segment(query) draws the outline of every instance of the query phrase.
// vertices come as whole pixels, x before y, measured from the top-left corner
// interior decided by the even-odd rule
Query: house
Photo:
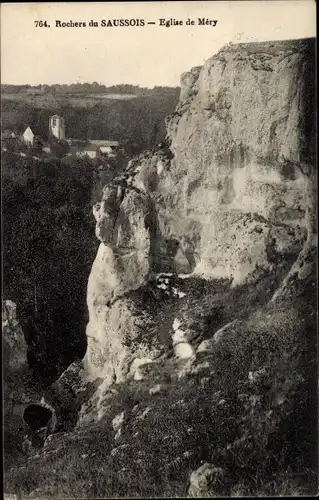
[[[68,151],[67,156],[75,156],[79,158],[88,158],[93,159],[97,158],[101,156],[101,153],[99,148],[95,146],[70,146],[69,149],[69,153]]]
[[[113,155],[114,157],[114,153],[111,147],[109,146],[100,146],[100,150],[103,155],[111,156]]]
[[[14,138],[14,140],[17,136],[14,131],[7,129],[5,130],[1,133],[2,140],[3,139],[9,139]]]
[[[93,146],[88,146],[76,151],[76,156],[81,158],[88,157],[91,159],[93,159],[97,158],[101,156],[101,152],[99,147]]]
[[[115,155],[120,146],[119,142],[118,141],[98,140],[91,140],[87,141],[93,146],[99,147],[100,151],[102,155],[105,155],[110,157]]]
[[[88,140],[89,144],[97,146],[104,146],[108,147],[117,148],[119,147],[119,143],[118,141],[102,140],[94,140],[90,139]]]
[[[34,144],[35,139],[35,135],[29,126],[28,126],[22,135],[22,141],[28,146],[33,146]]]

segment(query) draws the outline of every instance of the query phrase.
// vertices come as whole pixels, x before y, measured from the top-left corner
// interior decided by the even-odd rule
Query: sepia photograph
[[[29,500],[318,496],[317,208],[316,49],[316,4],[314,0],[227,0],[223,1],[181,1],[1,3],[2,366],[3,500]]]

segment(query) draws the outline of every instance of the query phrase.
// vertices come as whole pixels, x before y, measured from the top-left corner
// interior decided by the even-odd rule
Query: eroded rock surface
[[[97,237],[102,240],[90,275],[87,295],[90,320],[87,328],[88,346],[85,362],[86,369],[94,375],[103,373],[111,382],[123,380],[127,373],[127,366],[137,357],[155,358],[158,354],[158,338],[148,346],[127,347],[126,336],[137,337],[138,328],[130,297],[131,292],[144,286],[157,271],[200,275],[207,279],[222,278],[229,279],[233,286],[258,279],[261,274],[273,272],[279,263],[301,260],[306,247],[314,247],[313,209],[316,195],[313,190],[315,146],[314,131],[310,125],[313,116],[310,102],[314,99],[312,60],[313,44],[311,40],[299,41],[230,45],[223,48],[202,66],[182,75],[180,101],[174,113],[167,120],[167,143],[153,152],[146,152],[130,162],[124,175],[104,189],[102,200],[94,208]],[[180,358],[192,356],[193,348],[177,342],[175,332],[173,342]]]
[[[311,65],[312,41],[294,41],[254,44],[242,44],[223,48],[200,68],[196,68],[182,78],[181,99],[174,114],[167,120],[168,134],[174,156],[169,168],[163,171],[159,177],[157,187],[157,197],[160,201],[158,210],[163,230],[169,229],[176,239],[189,238],[193,245],[193,252],[196,257],[196,271],[205,275],[233,278],[234,283],[240,283],[252,274],[271,267],[273,261],[291,254],[298,255],[309,231],[307,216],[309,209],[307,198],[309,172],[313,171],[315,152],[314,118],[311,112],[314,94]],[[313,196],[310,205],[315,205]]]

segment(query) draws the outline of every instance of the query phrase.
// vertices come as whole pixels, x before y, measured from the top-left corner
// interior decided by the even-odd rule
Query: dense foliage
[[[3,154],[2,178],[3,212],[3,269],[4,273],[3,286],[4,297],[15,301],[18,305],[18,316],[22,320],[24,331],[30,346],[30,362],[40,376],[49,379],[76,357],[84,354],[86,317],[85,293],[86,285],[95,250],[94,224],[91,212],[91,195],[95,172],[94,165],[85,160],[59,160],[49,163],[43,163],[30,158],[22,158],[13,154]]]

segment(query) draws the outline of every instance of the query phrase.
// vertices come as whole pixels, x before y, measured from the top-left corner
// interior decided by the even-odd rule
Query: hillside
[[[125,170],[105,183],[99,201],[94,204],[95,234],[99,244],[87,284],[88,323],[86,329],[87,347],[83,359],[74,361],[51,385],[34,393],[18,384],[27,372],[22,335],[11,338],[14,328],[7,325],[8,354],[6,360],[8,414],[21,415],[32,406],[33,418],[20,418],[20,436],[29,435],[6,470],[5,491],[21,498],[126,498],[312,495],[317,492],[317,324],[317,264],[314,40],[227,45],[200,66],[181,75],[181,96],[174,112],[166,118],[166,141],[129,161]],[[13,373],[11,359],[20,359],[21,375]],[[16,423],[11,423],[7,441],[14,432]]]
[[[131,93],[123,93],[123,89],[127,91],[124,85],[124,89],[114,87],[113,92],[93,93],[91,88],[79,92],[71,91],[58,92],[53,89],[43,93],[28,93],[25,89],[15,93],[10,88],[2,91],[2,129],[11,129],[19,133],[23,132],[28,125],[42,131],[42,135],[46,138],[50,116],[57,113],[65,118],[67,137],[77,139],[105,139],[118,140],[125,145],[130,155],[154,146],[165,138],[165,117],[172,112],[178,102],[180,88],[158,88],[138,93],[132,93],[132,89],[128,86]]]

